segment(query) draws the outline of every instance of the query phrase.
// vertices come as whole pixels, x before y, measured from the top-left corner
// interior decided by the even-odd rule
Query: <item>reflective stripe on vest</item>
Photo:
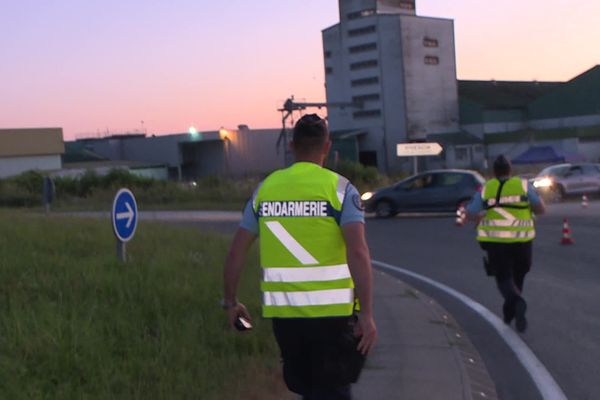
[[[484,242],[495,242],[512,243],[530,241],[535,237],[535,230],[527,195],[528,186],[528,182],[517,177],[507,180],[502,186],[498,204],[496,204],[496,199],[501,185],[499,180],[495,179],[486,182],[482,194],[482,201],[490,207],[486,210],[486,214],[479,224],[477,240]]]
[[[266,282],[294,282],[317,281],[327,281],[351,278],[347,263],[342,265],[315,267],[306,268],[308,267],[292,268],[288,267],[274,268],[263,268],[263,280]]]
[[[500,198],[500,204],[503,204],[518,203],[522,201],[522,196],[503,196],[501,197]],[[488,206],[494,206],[496,203],[496,199],[494,198],[490,198],[487,202]]]
[[[477,234],[481,237],[491,238],[512,239],[520,239],[527,238],[532,239],[536,236],[534,231],[501,231],[485,230],[479,229]]]
[[[534,225],[532,220],[523,220],[512,219],[508,220],[481,220],[480,226],[504,227],[533,227]]]
[[[253,204],[259,223],[261,265],[263,269],[263,280],[261,284],[263,295],[263,316],[269,318],[304,318],[352,315],[354,303],[354,286],[347,263],[345,243],[338,221],[349,180],[313,163],[299,162],[288,168],[274,172],[265,180],[257,191]]]
[[[296,241],[285,229],[280,222],[274,221],[269,221],[264,223],[269,229],[293,256],[297,258],[303,265],[317,264],[318,262],[307,250],[303,248],[301,244]]]
[[[291,292],[263,292],[263,301],[266,306],[312,306],[327,305],[349,303],[353,302],[354,297],[353,290],[354,289],[345,288],[341,289],[323,290]]]
[[[348,179],[340,175],[338,175],[338,183],[336,188],[336,192],[338,197],[338,201],[342,204],[344,200],[345,194],[349,183]]]

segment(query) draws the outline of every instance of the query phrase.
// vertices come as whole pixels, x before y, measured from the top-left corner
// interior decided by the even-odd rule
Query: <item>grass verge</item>
[[[269,323],[259,319],[260,300],[258,290],[259,270],[256,257],[252,257],[241,283],[240,294],[255,317],[255,330],[250,334],[238,335],[226,328],[224,315],[217,302],[221,295],[222,267],[228,244],[228,239],[190,229],[146,223],[139,226],[135,237],[128,245],[129,262],[123,266],[116,261],[114,240],[108,221],[49,218],[36,215],[0,210],[0,398],[14,399],[29,398],[62,399],[273,399],[287,396],[278,376],[278,354]]]

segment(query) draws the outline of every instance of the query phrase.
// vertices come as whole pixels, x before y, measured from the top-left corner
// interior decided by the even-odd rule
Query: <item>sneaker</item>
[[[525,314],[527,307],[525,300],[519,299],[516,304],[515,308],[516,326],[517,331],[521,333],[526,331],[527,327],[527,322]]]

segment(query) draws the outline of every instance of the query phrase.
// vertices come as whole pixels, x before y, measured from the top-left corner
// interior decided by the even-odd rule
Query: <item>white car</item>
[[[600,194],[600,164],[584,163],[576,164],[561,164],[548,167],[542,170],[532,181],[533,185],[539,193],[553,200],[560,200],[566,196],[575,195],[583,195]]]

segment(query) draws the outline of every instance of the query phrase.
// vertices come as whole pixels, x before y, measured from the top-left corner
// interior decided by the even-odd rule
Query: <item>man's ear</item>
[[[329,140],[324,144],[323,149],[323,153],[326,157],[328,155],[331,149],[332,145],[332,141],[330,140]]]

